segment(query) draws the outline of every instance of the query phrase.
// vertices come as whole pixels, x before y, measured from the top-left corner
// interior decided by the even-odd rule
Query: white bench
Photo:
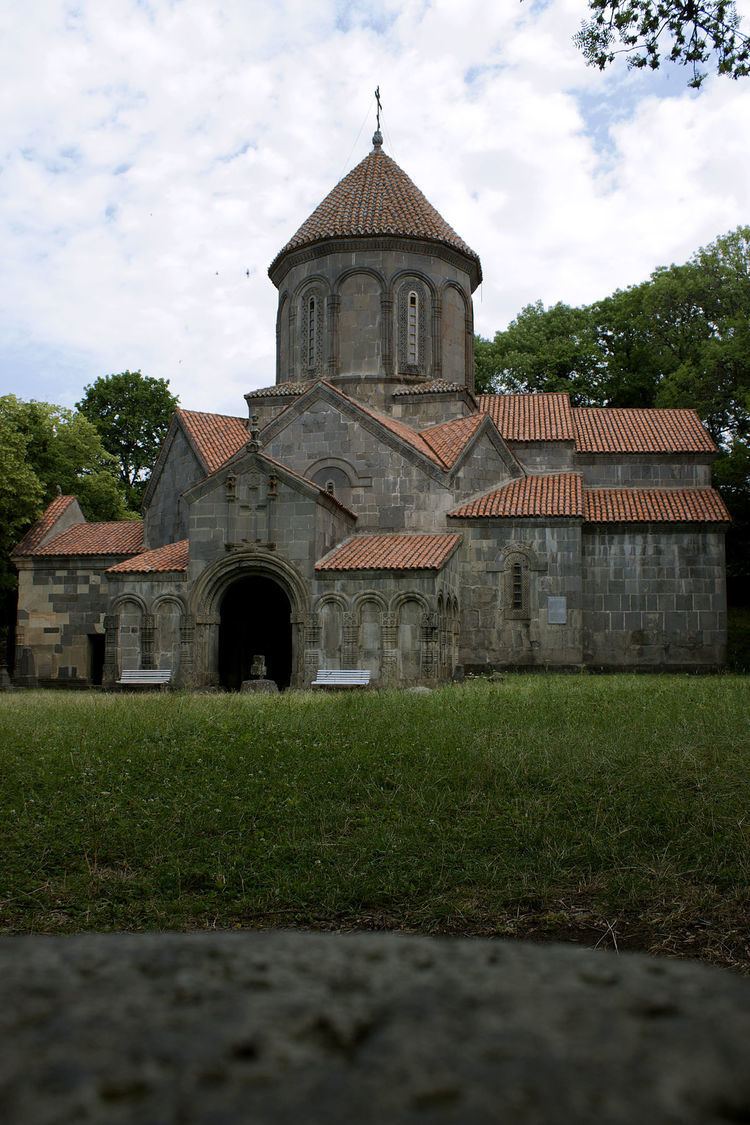
[[[171,669],[128,669],[122,671],[121,677],[117,682],[117,686],[123,688],[133,688],[146,687],[164,689],[170,682],[173,674]]]
[[[319,669],[316,678],[311,682],[311,687],[345,688],[366,687],[370,686],[371,673],[370,669]]]

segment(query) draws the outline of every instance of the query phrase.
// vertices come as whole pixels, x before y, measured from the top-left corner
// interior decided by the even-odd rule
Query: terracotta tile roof
[[[685,453],[716,452],[716,446],[703,426],[696,412],[688,409],[579,408],[573,410],[576,439],[576,447],[579,452],[608,453]]]
[[[515,442],[560,441],[573,441],[575,437],[573,414],[568,393],[538,393],[534,394],[498,394],[480,395],[477,399],[480,411],[489,414],[504,439]]]
[[[720,495],[712,488],[678,489],[666,489],[592,488],[585,491],[585,520],[592,523],[617,522],[724,522],[732,520]]]
[[[29,554],[40,556],[85,555],[128,555],[137,554],[143,548],[143,522],[139,520],[75,524]]]
[[[460,392],[469,390],[464,384],[442,380],[434,380],[426,382],[418,383],[411,386],[403,387],[393,393],[392,397],[432,394],[440,394]]]
[[[475,414],[463,418],[457,419],[422,430],[420,434],[434,452],[447,467],[452,467],[462,451],[483,420],[483,415]]]
[[[278,397],[297,396],[303,394],[316,380],[302,381],[290,381],[284,382],[267,387],[254,390],[245,395],[245,399],[265,397]]]
[[[187,570],[189,559],[189,540],[182,540],[143,553],[123,561],[107,569],[109,573],[150,573],[183,571]]]
[[[33,554],[54,526],[58,520],[71,504],[75,502],[75,496],[61,495],[55,498],[47,507],[40,518],[26,533],[12,553],[16,555],[28,555]]]
[[[337,571],[367,569],[386,570],[441,569],[463,539],[460,534],[372,534],[356,536],[335,549],[316,563],[316,571]]]
[[[472,259],[479,269],[479,257],[440,215],[396,162],[381,151],[374,150],[340,181],[318,206],[277,255],[269,268],[271,275],[280,260],[289,252],[327,239],[375,236],[398,236],[423,239],[443,244]]]
[[[185,410],[178,407],[177,413],[199,453],[209,474],[215,471],[246,444],[248,440],[247,420],[239,417]]]
[[[549,475],[531,476],[512,481],[506,485],[468,502],[448,513],[451,518],[581,518],[584,512],[582,475],[578,473],[561,473]]]

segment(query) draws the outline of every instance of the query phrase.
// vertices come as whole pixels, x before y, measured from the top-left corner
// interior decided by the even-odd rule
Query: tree
[[[501,390],[507,392],[568,391],[576,403],[581,404],[597,399],[596,386],[600,376],[601,360],[589,310],[558,303],[545,311],[542,301],[523,308],[504,332],[499,332],[492,341],[478,338],[475,349],[476,384],[478,392]]]
[[[76,495],[87,518],[95,520],[112,520],[125,518],[127,514],[123,491],[118,480],[115,460],[107,452],[95,427],[84,417],[69,409],[43,402],[25,402],[12,395],[0,397],[0,417],[23,444],[25,461],[40,486],[42,504],[48,503],[58,491]]]
[[[658,69],[664,59],[692,68],[689,87],[700,88],[707,74],[699,69],[713,57],[717,73],[737,79],[750,74],[750,40],[740,29],[740,20],[733,0],[587,0],[593,18],[584,21],[574,40],[589,64],[603,69],[614,61],[617,55],[625,54],[629,67]]]
[[[129,505],[134,508],[139,506],[150,469],[160,449],[178,400],[169,390],[169,381],[143,376],[140,371],[120,373],[98,378],[93,384],[85,387],[83,397],[77,405],[78,410],[93,423],[101,437],[104,447],[117,461],[119,474]]]

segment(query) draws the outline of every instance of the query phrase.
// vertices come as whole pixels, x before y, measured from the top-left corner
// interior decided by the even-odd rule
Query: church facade
[[[574,408],[566,394],[475,394],[472,295],[481,279],[481,262],[389,156],[376,132],[372,152],[337,185],[275,258],[268,272],[278,291],[276,383],[247,393],[244,417],[177,410],[147,488],[142,522],[87,523],[74,497],[58,496],[14,551],[19,577],[16,678],[18,684],[113,685],[124,669],[168,668],[179,687],[239,689],[258,654],[279,687],[304,687],[320,668],[369,668],[375,685],[430,684],[504,667],[713,668],[724,663],[726,636],[724,539],[730,516],[710,480],[716,448],[693,410]]]

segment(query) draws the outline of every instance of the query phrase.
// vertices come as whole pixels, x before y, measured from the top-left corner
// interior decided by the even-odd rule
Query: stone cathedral
[[[141,522],[87,523],[74,496],[58,496],[14,551],[19,577],[16,682],[25,685],[112,685],[125,669],[170,669],[178,687],[238,689],[259,653],[279,687],[304,687],[321,668],[370,669],[373,685],[434,684],[502,667],[707,668],[724,663],[726,633],[724,537],[730,516],[710,482],[715,446],[693,410],[579,408],[564,394],[475,394],[472,295],[482,278],[480,260],[383,148],[379,130],[372,151],[331,191],[272,261],[268,274],[278,290],[276,384],[248,392],[242,417],[177,410],[149,481]]]

